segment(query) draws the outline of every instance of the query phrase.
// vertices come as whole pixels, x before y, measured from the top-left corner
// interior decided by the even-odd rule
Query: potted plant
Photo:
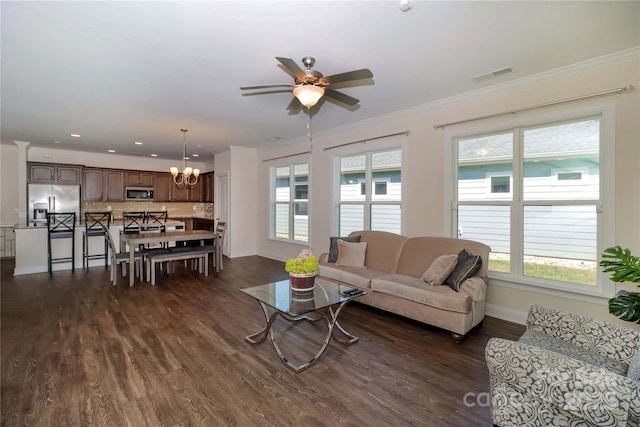
[[[286,260],[285,269],[289,273],[291,281],[291,288],[297,290],[312,290],[315,282],[315,277],[318,272],[318,260],[310,251],[305,249],[299,254],[297,258],[293,258]]]
[[[604,250],[600,264],[604,268],[603,272],[612,272],[610,279],[615,282],[631,282],[640,284],[640,258],[632,255],[629,249],[623,249],[619,246],[614,246]],[[608,303],[610,313],[623,320],[634,322],[640,324],[640,293],[636,292],[629,292],[625,290],[620,290],[616,294]]]

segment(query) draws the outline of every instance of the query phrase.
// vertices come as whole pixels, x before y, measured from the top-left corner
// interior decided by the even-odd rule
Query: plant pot
[[[291,285],[291,289],[301,291],[309,291],[314,288],[316,273],[309,273],[301,274],[289,273],[290,277]]]

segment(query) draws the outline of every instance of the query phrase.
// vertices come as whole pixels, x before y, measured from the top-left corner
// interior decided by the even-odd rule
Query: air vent
[[[507,67],[505,68],[481,75],[472,78],[473,81],[479,82],[483,81],[500,76],[505,74],[512,73],[513,69],[511,67]]]

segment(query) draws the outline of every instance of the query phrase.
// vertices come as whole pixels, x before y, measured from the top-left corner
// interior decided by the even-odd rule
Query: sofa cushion
[[[464,248],[458,255],[457,265],[447,279],[445,283],[455,291],[458,292],[460,288],[460,284],[465,280],[473,276],[482,266],[482,258],[478,255],[473,255]]]
[[[428,285],[433,286],[442,285],[447,278],[456,266],[458,256],[454,254],[449,254],[447,255],[441,255],[433,261],[427,270],[423,273],[422,278]]]
[[[357,287],[365,289],[369,289],[371,286],[371,281],[373,278],[385,275],[386,273],[367,268],[349,267],[335,267],[335,264],[319,264],[319,273],[320,277],[338,281]]]
[[[336,266],[359,267],[365,267],[365,259],[367,246],[367,242],[353,243],[342,240],[338,240],[338,257],[336,261]]]
[[[367,268],[388,273],[396,273],[396,269],[402,248],[407,239],[406,237],[397,234],[381,231],[372,231],[368,230],[364,231],[351,232],[350,236],[361,235],[361,242],[367,242],[368,244],[365,260],[365,264]],[[429,264],[429,263],[422,265],[420,272],[414,277],[420,277]]]
[[[335,263],[338,257],[338,246],[337,241],[342,240],[350,242],[360,242],[362,236],[356,235],[358,236],[338,237],[330,237],[330,248],[328,257],[327,262],[331,263]]]
[[[562,340],[554,338],[544,333],[535,330],[527,329],[518,341],[522,343],[531,345],[569,357],[580,360],[596,367],[600,367],[617,373],[621,375],[625,375],[629,366],[623,362],[601,356],[593,352],[580,348]]]
[[[426,305],[450,311],[462,313],[469,313],[471,310],[471,300],[469,295],[455,292],[447,286],[427,286],[421,278],[416,278],[411,276],[395,274],[389,274],[373,278],[371,282],[371,290],[392,295]]]

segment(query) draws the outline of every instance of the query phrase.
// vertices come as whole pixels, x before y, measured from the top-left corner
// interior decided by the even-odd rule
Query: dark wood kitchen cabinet
[[[104,197],[103,178],[103,169],[85,168],[83,172],[82,198],[84,202],[96,202],[103,201]]]
[[[173,178],[170,174],[165,172],[155,173],[155,184],[154,201],[159,202],[167,202],[171,201],[171,190],[173,185],[175,185],[173,182]]]
[[[214,172],[209,172],[202,175],[203,182],[203,202],[213,203],[215,194],[214,187]]]
[[[38,164],[39,163],[28,163],[28,177],[29,183],[56,184],[80,184],[82,179],[82,166],[76,165]]]
[[[138,171],[128,170],[125,174],[125,186],[142,187],[154,187],[154,179],[156,174],[153,172]]]
[[[189,185],[183,183],[179,185],[175,184],[172,179],[171,196],[171,201],[180,202],[185,202],[190,201]],[[178,181],[182,175],[183,174],[179,174]]]
[[[124,177],[125,173],[121,170],[104,170],[103,173],[104,189],[104,193],[105,201],[125,201],[124,192]]]
[[[84,179],[82,188],[83,202],[93,202],[108,201],[119,202],[124,201],[124,171],[120,170],[89,168],[85,168],[83,174]]]

